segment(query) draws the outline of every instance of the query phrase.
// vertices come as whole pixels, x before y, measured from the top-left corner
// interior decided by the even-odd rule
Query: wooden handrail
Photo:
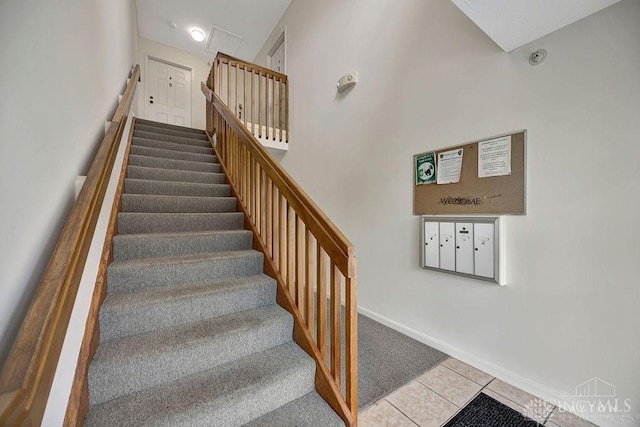
[[[219,96],[225,104],[256,137],[288,143],[289,109],[288,95],[289,91],[288,77],[284,74],[269,69],[262,66],[250,63],[223,53],[218,53],[213,63],[206,86]],[[208,116],[213,113],[208,110]]]
[[[245,226],[254,232],[254,248],[261,250],[265,257],[265,272],[276,279],[279,292],[284,292],[284,296],[279,296],[277,301],[294,315],[294,339],[317,361],[316,388],[349,426],[357,426],[357,265],[353,246],[312,200],[274,159],[221,98],[203,83],[201,88],[207,100],[207,131],[215,129],[216,144],[214,148],[239,204],[246,217]],[[341,332],[342,323],[341,308],[343,284],[345,297],[344,340],[346,358],[341,360],[342,339]],[[344,372],[346,385],[343,396],[341,390],[341,380]],[[331,332],[327,342],[328,322]],[[327,344],[331,345],[331,352],[327,352]]]
[[[242,139],[255,158],[263,167],[273,181],[306,224],[318,240],[322,240],[325,249],[332,258],[340,259],[338,266],[340,270],[345,276],[351,278],[354,274],[353,267],[354,247],[346,237],[291,177],[273,158],[248,129],[244,127],[237,117],[232,113],[222,100],[205,85],[201,85],[201,89],[205,95],[213,104],[225,120]]]
[[[136,64],[123,97],[114,114],[110,125],[100,144],[96,155],[89,169],[86,180],[61,233],[43,277],[28,311],[9,356],[0,374],[0,425],[40,425],[48,398],[77,293],[84,266],[120,142],[133,101],[141,68]]]
[[[279,78],[282,80],[288,80],[287,75],[283,74],[262,66],[248,62],[238,58],[219,52],[216,57],[224,61],[231,61],[232,63],[239,64],[243,66],[247,66],[255,70],[260,71],[265,74]]]

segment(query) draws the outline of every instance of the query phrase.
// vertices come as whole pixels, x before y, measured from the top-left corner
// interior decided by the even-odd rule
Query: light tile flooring
[[[516,388],[454,358],[448,358],[411,382],[398,389],[360,413],[359,420],[359,427],[439,427],[445,424],[479,393],[484,393],[510,407],[546,426],[553,427],[593,427],[594,425],[569,413],[560,411],[553,405]]]

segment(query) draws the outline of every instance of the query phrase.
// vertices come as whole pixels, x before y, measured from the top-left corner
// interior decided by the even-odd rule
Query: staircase
[[[341,419],[315,391],[316,364],[292,339],[293,317],[276,303],[276,282],[263,273],[263,254],[252,249],[253,233],[243,229],[244,215],[236,211],[237,200],[233,197],[206,135],[201,131],[137,119],[135,125],[118,222],[118,232],[113,241],[113,262],[108,268],[107,297],[100,311],[100,343],[89,369],[89,409],[84,425],[127,426],[152,425],[183,426],[344,426]]]

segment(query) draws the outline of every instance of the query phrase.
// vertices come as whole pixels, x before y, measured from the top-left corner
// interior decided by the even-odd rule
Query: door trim
[[[284,45],[284,70],[280,73],[287,74],[287,27],[285,26],[276,39],[266,56],[266,68],[272,69],[272,56],[283,43]]]
[[[189,90],[191,95],[190,116],[190,122],[187,127],[193,127],[194,101],[193,87],[195,75],[192,67],[170,61],[145,53],[145,81],[143,82],[144,88],[144,96],[143,100],[144,110],[144,117],[147,118],[147,112],[148,104],[146,101],[148,97],[148,88],[147,83],[149,80],[149,59],[159,62],[175,67],[183,69],[191,73],[191,78]]]

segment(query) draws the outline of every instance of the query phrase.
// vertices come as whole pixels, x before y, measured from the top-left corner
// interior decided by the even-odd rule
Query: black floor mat
[[[445,425],[445,427],[537,427],[541,425],[535,421],[526,417],[515,410],[503,404],[483,393],[479,393],[473,400]]]

